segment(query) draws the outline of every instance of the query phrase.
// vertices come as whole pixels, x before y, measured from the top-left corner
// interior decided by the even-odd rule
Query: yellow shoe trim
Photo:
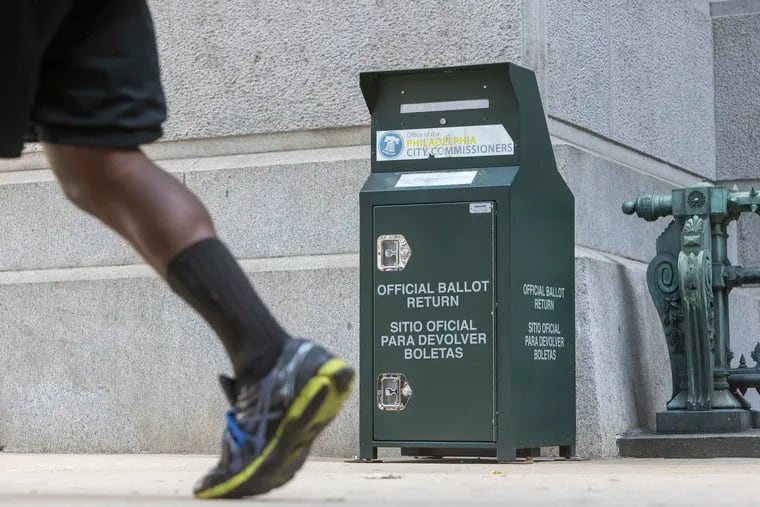
[[[296,420],[303,416],[304,411],[324,386],[328,387],[328,395],[312,419],[303,427],[306,428],[314,424],[320,424],[328,421],[336,416],[350,392],[350,388],[342,393],[338,392],[334,382],[334,375],[344,369],[350,368],[349,364],[342,359],[334,358],[327,361],[309,381],[293,402],[282,420],[275,434],[259,456],[243,470],[226,481],[206,490],[196,493],[197,498],[207,499],[227,496],[252,477],[255,472],[278,445],[287,422],[292,420]]]

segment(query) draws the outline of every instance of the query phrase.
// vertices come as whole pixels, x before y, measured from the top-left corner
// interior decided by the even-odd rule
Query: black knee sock
[[[232,363],[236,378],[246,381],[258,380],[267,375],[274,365],[282,350],[287,336],[257,295],[239,264],[222,242],[214,237],[194,244],[182,251],[171,260],[168,267],[167,280],[171,288],[205,318],[224,344]]]

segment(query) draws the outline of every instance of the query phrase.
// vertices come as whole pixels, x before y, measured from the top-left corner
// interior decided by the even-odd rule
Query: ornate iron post
[[[661,319],[669,349],[674,392],[665,412],[657,413],[657,433],[733,432],[747,430],[753,426],[752,408],[742,395],[749,388],[760,389],[760,343],[752,354],[757,364],[754,368],[747,368],[743,354],[738,369],[730,369],[733,354],[730,349],[728,296],[731,289],[745,284],[760,283],[760,268],[744,268],[732,266],[727,256],[727,226],[744,212],[760,213],[760,194],[754,188],[749,192],[739,192],[735,186],[732,191],[706,183],[701,183],[689,188],[673,190],[671,195],[645,195],[623,204],[623,213],[630,215],[634,213],[648,221],[671,215],[675,218],[657,240],[657,255],[650,263],[647,274],[649,290]]]

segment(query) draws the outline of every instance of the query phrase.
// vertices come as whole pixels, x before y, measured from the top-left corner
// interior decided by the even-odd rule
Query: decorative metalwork
[[[709,252],[710,236],[703,219],[696,215],[686,221],[682,231],[682,247],[679,254],[678,267],[680,281],[686,351],[687,383],[687,393],[686,410],[709,410],[711,406],[711,398],[713,389],[712,356],[714,331],[708,315],[713,296],[711,276],[712,264]]]
[[[757,343],[754,349],[751,354],[751,358],[756,362],[756,368],[760,366],[760,343]]]
[[[727,225],[745,212],[760,213],[760,193],[753,189],[749,192],[741,192],[735,187],[732,191],[707,183],[702,183],[689,188],[673,190],[671,195],[645,195],[623,204],[623,213],[635,214],[648,221],[671,215],[675,218],[657,240],[657,255],[649,264],[647,279],[649,289],[662,323],[669,351],[674,392],[667,406],[668,412],[699,413],[720,409],[746,410],[751,408],[742,395],[750,388],[760,389],[760,342],[750,354],[756,365],[750,368],[743,353],[740,358],[738,368],[730,368],[733,357],[728,330],[728,295],[733,288],[752,283],[760,283],[760,268],[745,268],[732,266],[727,257]]]
[[[650,294],[653,299],[664,329],[671,364],[673,392],[671,400],[668,405],[674,409],[685,409],[686,375],[686,363],[683,327],[683,314],[681,302],[677,261],[673,254],[679,252],[680,230],[676,223],[672,222],[661,236],[657,239],[657,256],[650,262],[647,274],[647,278]]]
[[[705,203],[705,197],[703,193],[698,191],[692,191],[688,197],[688,203],[690,208],[695,209],[701,208]]]

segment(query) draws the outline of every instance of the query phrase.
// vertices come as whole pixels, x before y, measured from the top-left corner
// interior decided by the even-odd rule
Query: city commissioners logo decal
[[[514,143],[511,137],[502,124],[486,125],[388,131],[377,131],[376,161],[403,160],[413,160],[433,158],[477,157],[514,155]]]
[[[382,157],[383,160],[388,159],[397,159],[404,149],[404,142],[402,138],[397,132],[387,131],[383,133],[378,132],[378,157]]]

